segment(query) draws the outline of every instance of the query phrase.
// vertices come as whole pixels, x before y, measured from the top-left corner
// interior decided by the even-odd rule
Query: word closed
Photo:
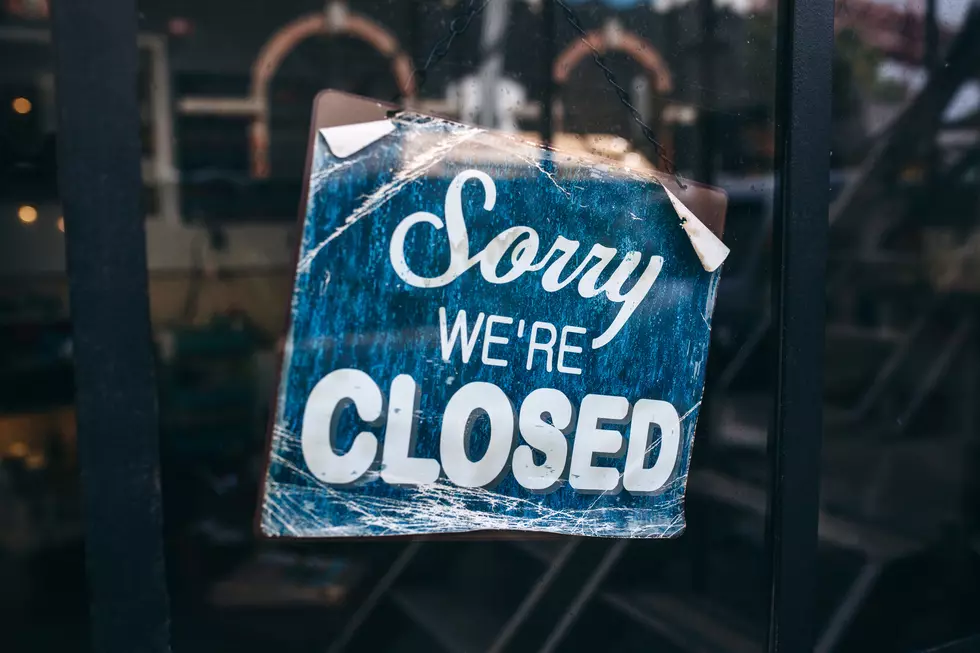
[[[393,485],[423,485],[436,483],[442,473],[458,487],[491,488],[511,470],[518,484],[531,491],[549,492],[565,479],[578,492],[614,493],[622,489],[632,493],[653,493],[660,489],[672,474],[680,447],[680,422],[676,410],[666,401],[643,399],[632,405],[625,397],[591,394],[585,396],[576,410],[568,396],[554,388],[538,388],[525,397],[517,414],[507,394],[494,383],[472,382],[462,386],[449,399],[442,416],[439,440],[439,460],[417,456],[414,450],[418,421],[418,387],[412,376],[402,373],[393,379],[386,402],[381,389],[368,374],[356,369],[339,369],[328,374],[316,384],[305,407],[301,439],[304,460],[315,477],[328,484],[352,484],[362,480],[380,455],[380,479]],[[359,420],[367,424],[385,423],[384,444],[368,429],[358,433],[347,451],[338,451],[334,435],[341,411],[351,403]],[[486,419],[488,435],[484,453],[475,459],[471,454],[475,428],[480,419]],[[597,464],[596,457],[621,458],[625,450],[624,469]],[[628,436],[609,425],[628,424]],[[573,431],[574,441],[570,456],[567,436]],[[653,464],[646,465],[650,453],[655,453]]]

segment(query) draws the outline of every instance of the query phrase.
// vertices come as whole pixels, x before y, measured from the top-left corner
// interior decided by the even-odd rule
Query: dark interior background
[[[258,114],[253,74],[268,43],[295,21],[323,16],[332,25],[352,11],[395,39],[417,69],[462,24],[445,57],[426,70],[417,107],[468,122],[484,122],[484,103],[496,106],[488,126],[538,136],[547,96],[554,98],[553,140],[558,147],[607,156],[636,167],[665,165],[588,55],[558,84],[549,75],[547,42],[559,56],[580,39],[561,9],[548,24],[543,0],[489,0],[424,0],[194,0],[140,0],[140,95],[151,308],[157,357],[167,564],[175,651],[587,651],[753,651],[765,648],[770,571],[765,546],[773,356],[769,310],[776,90],[776,15],[768,0],[565,0],[582,24],[615,46],[628,33],[660,56],[671,79],[669,92],[657,91],[658,76],[623,52],[609,51],[609,64],[683,176],[724,188],[729,196],[725,240],[731,249],[718,296],[707,384],[688,489],[688,532],[672,541],[540,540],[314,543],[257,541],[252,530],[268,415],[291,281],[296,222],[312,101],[319,89],[333,88],[390,101],[400,94],[388,60],[362,39],[330,32],[290,43],[268,86],[268,174],[256,174],[249,132]],[[967,0],[838,0],[834,66],[831,239],[828,280],[817,624],[820,651],[922,651],[980,633],[980,524],[977,297],[980,292],[980,9]],[[0,6],[0,615],[0,651],[88,651],[88,615],[76,453],[71,329],[55,151],[57,125],[47,0],[5,0]],[[488,98],[473,94],[496,60],[501,65]],[[495,20],[502,26],[502,41],[487,42]]]

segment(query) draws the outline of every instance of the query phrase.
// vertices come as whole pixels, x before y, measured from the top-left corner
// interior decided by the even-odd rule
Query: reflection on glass
[[[769,569],[764,534],[770,459],[765,452],[773,381],[769,293],[775,120],[776,19],[773,0],[517,0],[141,1],[139,92],[151,307],[157,347],[168,563],[174,606],[175,649],[306,650],[578,650],[761,651],[767,627]],[[672,541],[541,540],[299,545],[258,540],[252,535],[262,456],[288,308],[313,97],[329,87],[496,129],[635,169],[654,168],[724,188],[729,198],[724,242],[732,249],[719,286],[706,388],[688,485],[688,531]],[[838,0],[833,112],[831,250],[829,265],[820,580],[815,619],[820,651],[923,650],[979,631],[976,297],[980,264],[977,212],[980,18],[959,0],[918,3]],[[3,650],[69,650],[84,639],[85,608],[75,464],[71,345],[55,152],[57,113],[46,0],[8,0],[0,5],[0,62],[0,104],[0,608],[14,610],[13,629],[0,635]],[[925,11],[934,4],[938,22],[932,30]]]
[[[62,234],[57,229],[59,214],[54,150],[55,120],[51,47],[46,24],[46,2],[0,2],[0,147],[0,610],[4,614],[0,646],[3,650],[76,650],[88,637],[76,438],[71,324],[69,320]]]

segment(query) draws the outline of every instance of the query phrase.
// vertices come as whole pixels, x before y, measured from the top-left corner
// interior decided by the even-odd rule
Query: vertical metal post
[[[770,451],[772,463],[768,528],[772,575],[768,651],[794,653],[814,650],[814,606],[819,502],[826,255],[827,248],[834,0],[781,0],[779,4],[778,65],[776,114],[777,160],[777,194],[773,241],[774,245],[773,312],[777,345],[776,381]]]
[[[141,211],[141,153],[137,85],[137,14],[134,0],[85,0],[52,3],[57,88],[59,180],[66,227],[67,253],[77,390],[76,401],[94,651],[101,653],[162,653],[169,650],[168,603],[164,574],[159,478],[158,427],[148,298],[145,231]]]

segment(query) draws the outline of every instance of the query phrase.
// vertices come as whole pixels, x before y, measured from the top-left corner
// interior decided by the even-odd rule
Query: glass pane
[[[929,3],[839,3],[836,43],[832,188],[838,200],[832,208],[825,366],[825,436],[823,458],[820,589],[816,617],[821,651],[927,650],[980,632],[980,550],[977,546],[977,368],[976,293],[978,289],[977,222],[977,117],[980,100],[975,79],[980,15],[965,2],[940,0]],[[932,41],[926,9],[931,4],[939,17]]]
[[[64,250],[64,225],[58,193],[55,144],[57,118],[51,45],[47,22],[47,2],[6,2],[0,5],[0,610],[4,614],[0,648],[19,651],[88,650],[88,640],[81,515],[77,466],[72,340]]]
[[[141,0],[147,203],[151,306],[158,349],[166,532],[176,649],[306,650],[343,646],[352,651],[584,650],[610,644],[617,650],[762,650],[767,624],[768,572],[763,530],[767,491],[766,427],[771,406],[771,349],[768,345],[769,228],[772,220],[775,20],[770,10],[741,4],[696,2],[398,1],[309,2],[305,0],[172,2]],[[402,101],[399,90],[415,86],[413,109],[540,140],[551,116],[551,142],[560,150],[613,159],[616,166],[677,171],[683,178],[721,186],[730,198],[724,241],[733,250],[719,288],[707,382],[688,485],[686,533],[670,541],[543,538],[443,539],[418,543],[396,540],[297,542],[258,539],[253,532],[270,415],[286,327],[299,233],[297,227],[313,99],[323,88],[339,89],[384,101]],[[604,69],[595,62],[589,43],[601,51]]]

